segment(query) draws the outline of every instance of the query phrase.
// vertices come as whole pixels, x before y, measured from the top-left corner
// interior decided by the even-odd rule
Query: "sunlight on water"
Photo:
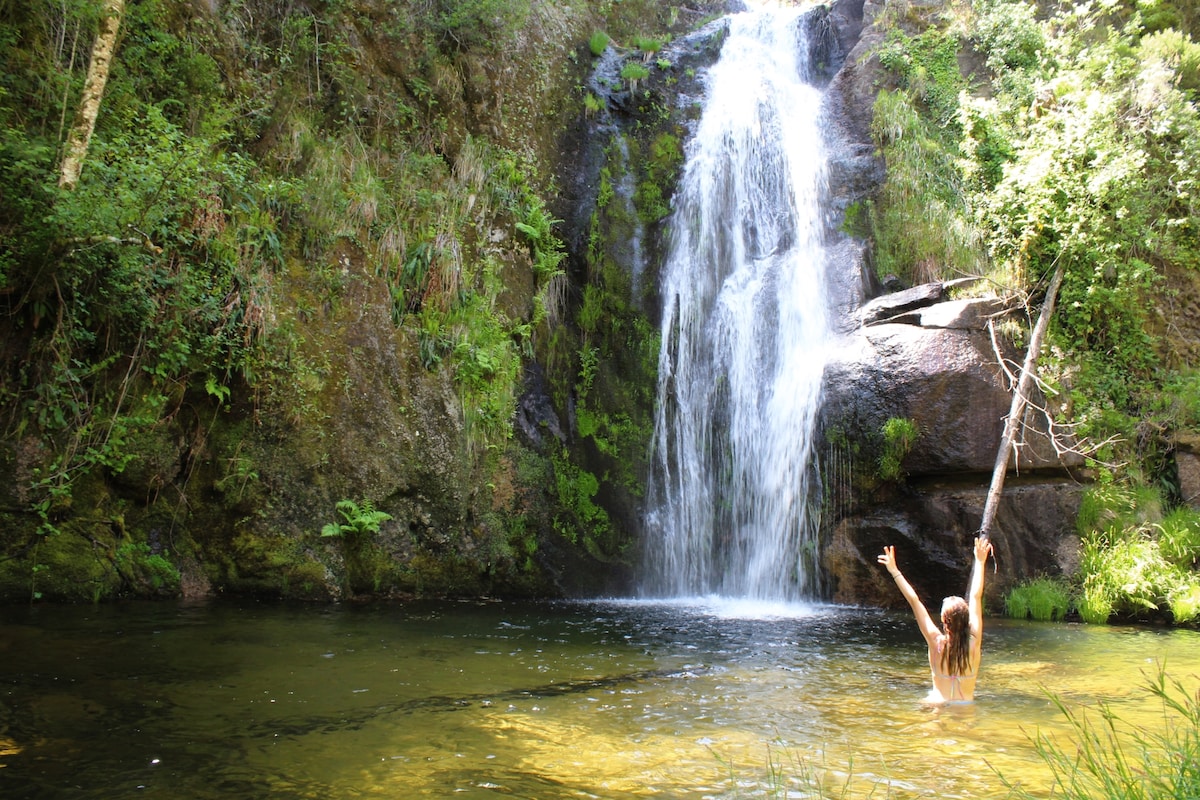
[[[722,619],[763,620],[800,618],[820,613],[822,606],[806,603],[738,597],[725,597],[716,595],[663,599],[631,599],[617,598],[604,601],[617,606],[641,607],[651,609],[658,607],[698,613]]]
[[[1194,693],[1200,673],[1200,635],[1193,631],[987,621],[978,704],[938,709],[921,704],[929,679],[920,637],[910,615],[826,606],[745,606],[703,596],[693,602],[419,603],[364,608],[211,604],[5,609],[0,626],[0,796],[10,800],[75,797],[222,800],[446,797],[607,798],[627,797],[720,798],[781,796],[778,787],[809,798],[812,781],[830,783],[829,798],[1003,798],[1000,774],[1048,790],[1049,776],[1028,738],[1040,729],[1062,737],[1067,729],[1047,692],[1081,708],[1104,699],[1126,718],[1153,729],[1163,717],[1144,687],[1161,662]]]

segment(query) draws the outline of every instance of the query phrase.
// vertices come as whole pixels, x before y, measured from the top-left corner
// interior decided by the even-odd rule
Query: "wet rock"
[[[833,580],[832,595],[835,602],[848,602],[900,608],[906,606],[893,581],[875,560],[885,545],[896,545],[899,566],[927,605],[934,608],[943,596],[964,594],[969,581],[973,540],[987,494],[986,484],[930,483],[917,486],[889,503],[840,520],[824,552],[824,563]],[[1040,574],[1068,574],[1077,567],[1079,541],[1074,532],[1074,521],[1084,486],[1068,478],[1010,480],[1006,487],[992,535],[996,555],[985,580],[985,605],[993,612],[1000,610],[1005,592],[1021,579]]]
[[[892,417],[911,419],[921,432],[902,465],[910,477],[962,473],[988,473],[992,471],[1005,418],[1011,408],[1011,393],[988,334],[982,330],[951,327],[925,327],[918,324],[886,324],[865,328],[843,339],[827,367],[823,423],[827,430],[838,430],[854,441],[878,440],[883,425]],[[1041,469],[1063,470],[1081,466],[1082,459],[1070,453],[1059,454],[1050,438],[1047,416],[1036,409],[1046,402],[1039,395],[1025,417],[1026,428],[1016,462],[1020,470]],[[1019,353],[1004,353],[1010,364],[1019,361]]]
[[[1200,434],[1190,433],[1178,433],[1175,438],[1175,457],[1181,494],[1184,502],[1193,508],[1200,509]]]
[[[988,332],[987,322],[1012,312],[1012,305],[1000,299],[945,300],[946,285],[928,284],[872,300],[856,314],[865,325],[842,336],[826,369],[822,424],[830,449],[860,447],[848,457],[854,465],[826,475],[830,496],[837,497],[842,509],[832,527],[823,557],[836,601],[886,605],[904,604],[888,577],[877,568],[875,558],[885,544],[896,544],[905,573],[927,602],[964,591],[970,562],[970,544],[979,526],[1001,436],[1012,401],[1010,374],[1017,370],[1025,355],[1006,340]],[[997,573],[988,583],[988,596],[997,602],[1006,588],[1029,576],[1069,572],[1079,547],[1073,524],[1085,485],[1075,478],[1084,461],[1070,450],[1070,436],[1054,428],[1043,397],[1035,389],[1009,469],[993,536],[999,556]],[[900,464],[905,475],[900,481],[884,480],[877,465],[885,446],[882,429],[891,417],[912,420],[920,432]],[[1197,459],[1196,491],[1200,493],[1200,463]]]

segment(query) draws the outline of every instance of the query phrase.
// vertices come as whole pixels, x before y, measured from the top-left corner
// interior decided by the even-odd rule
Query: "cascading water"
[[[820,90],[811,82],[804,11],[792,8],[734,14],[720,58],[708,75],[704,109],[689,150],[671,221],[672,239],[661,279],[663,317],[652,475],[648,492],[646,572],[642,594],[661,597],[708,595],[777,600],[797,600],[819,592],[819,574],[815,568],[817,529],[812,441],[830,332],[820,200],[825,182]]]

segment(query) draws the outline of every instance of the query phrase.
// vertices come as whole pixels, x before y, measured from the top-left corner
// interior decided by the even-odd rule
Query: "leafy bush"
[[[976,17],[972,26],[972,36],[980,48],[988,55],[987,62],[989,67],[1000,74],[1007,70],[1028,69],[1036,66],[1040,55],[1045,47],[1045,37],[1036,16],[1037,10],[1035,5],[1017,0],[986,0],[976,5]]]

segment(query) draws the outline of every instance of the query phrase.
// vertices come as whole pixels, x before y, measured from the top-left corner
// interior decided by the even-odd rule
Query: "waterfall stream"
[[[805,10],[786,8],[733,14],[719,60],[709,71],[703,111],[686,153],[686,167],[675,197],[668,255],[661,274],[663,317],[652,475],[648,489],[646,569],[641,589],[646,596],[673,597],[713,594],[767,600],[796,600],[820,593],[816,564],[818,509],[812,440],[830,334],[830,303],[827,297],[821,200],[826,178],[821,119],[822,91],[812,83]]]

